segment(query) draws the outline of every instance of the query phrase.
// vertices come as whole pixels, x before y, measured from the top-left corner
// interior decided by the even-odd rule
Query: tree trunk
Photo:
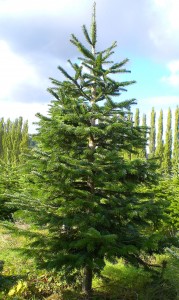
[[[87,265],[84,269],[83,280],[83,291],[85,294],[85,300],[91,300],[92,292],[92,269],[88,266]]]

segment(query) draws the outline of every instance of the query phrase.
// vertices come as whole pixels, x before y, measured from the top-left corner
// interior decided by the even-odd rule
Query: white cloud
[[[9,98],[13,99],[13,94],[19,85],[23,85],[26,82],[31,85],[36,86],[40,84],[40,80],[36,71],[34,67],[27,61],[23,58],[12,52],[10,48],[6,42],[2,40],[0,40],[0,100],[3,99]]]
[[[179,6],[179,1],[177,0],[153,0],[154,4],[157,10],[159,10],[162,18],[165,17],[166,27],[168,27],[168,31],[177,30],[179,29],[179,20],[178,16]]]
[[[172,52],[176,55],[177,52],[178,54],[179,44],[179,38],[178,34],[179,28],[179,20],[178,16],[179,6],[179,1],[177,0],[152,0],[151,2],[152,4],[150,12],[153,17],[154,21],[149,30],[149,37],[158,51],[160,51],[160,55],[164,57],[170,56]]]
[[[57,15],[62,15],[68,10],[73,15],[74,11],[78,12],[82,8],[86,5],[86,1],[76,0],[75,1],[71,0],[50,0],[52,1],[46,0],[33,0],[29,1],[19,0],[1,0],[0,3],[0,8],[1,14],[13,15],[21,15],[25,13],[36,15],[35,14],[41,15],[45,14],[50,15],[48,14]]]
[[[160,109],[165,108],[171,107],[175,108],[178,105],[179,101],[179,96],[173,96],[167,95],[169,96],[159,96],[147,98],[146,98],[141,101],[151,108],[153,106]]]
[[[168,76],[163,76],[161,79],[162,82],[167,83],[167,84],[172,86],[175,87],[179,87],[179,60],[174,60],[170,62],[169,62],[167,66],[168,70],[170,71],[170,75]]]
[[[179,60],[174,60],[169,63],[168,64],[168,69],[173,73],[179,72]]]
[[[179,87],[179,74],[171,74],[171,75],[167,77],[165,76],[161,78],[161,81],[166,83],[174,87]]]

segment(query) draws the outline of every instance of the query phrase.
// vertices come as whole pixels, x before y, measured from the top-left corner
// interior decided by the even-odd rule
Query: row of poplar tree
[[[12,206],[9,208],[4,204],[9,201],[13,194],[21,189],[20,182],[22,182],[21,178],[23,171],[23,165],[28,163],[28,154],[36,144],[32,142],[32,135],[29,134],[28,129],[28,121],[23,121],[22,116],[13,121],[9,119],[5,121],[2,117],[0,123],[0,165],[1,191],[0,195],[1,201],[0,203],[1,207],[1,219],[7,219],[12,218],[12,214],[17,208]],[[158,167],[157,168],[158,173],[162,173],[165,178],[172,177],[179,177],[179,108],[176,106],[174,120],[174,128],[172,128],[172,113],[169,107],[168,112],[166,127],[164,130],[163,117],[163,111],[161,110],[158,120],[156,120],[156,113],[154,108],[152,108],[150,120],[147,120],[145,113],[140,120],[140,110],[137,108],[134,114],[129,115],[131,120],[135,127],[143,127],[149,129],[145,131],[145,137],[148,141],[147,145],[145,144],[143,149],[132,148],[131,152],[126,155],[129,160],[132,160],[137,158],[152,159],[156,161]]]
[[[166,128],[164,128],[163,114],[163,109],[160,110],[160,114],[157,121],[156,116],[155,108],[152,108],[150,120],[147,120],[146,115],[144,113],[140,122],[140,112],[138,107],[135,112],[135,113],[130,116],[135,127],[139,126],[148,127],[148,134],[146,130],[145,134],[148,141],[147,145],[144,145],[144,149],[139,151],[139,150],[132,149],[134,153],[129,155],[129,160],[137,157],[152,158],[156,158],[158,161],[158,169],[166,175],[173,175],[177,176],[179,172],[179,107],[176,107],[175,111],[174,120],[174,126],[172,129],[172,113],[170,107],[168,110],[168,114],[167,119]],[[31,148],[31,136],[28,131],[28,121],[23,122],[23,118],[19,117],[13,121],[9,119],[6,122],[3,117],[0,120],[0,153],[1,165],[4,164],[9,165],[12,167],[20,162],[21,162],[21,156],[26,150]]]
[[[133,118],[134,125],[137,126],[141,125],[144,126],[149,126],[149,130],[148,135],[146,132],[146,138],[148,138],[148,142],[143,151],[137,154],[138,157],[154,158],[158,159],[158,168],[163,174],[171,176],[171,175],[178,176],[179,168],[179,108],[176,107],[173,117],[173,123],[172,120],[172,112],[170,108],[168,110],[166,124],[166,128],[164,128],[164,120],[163,111],[161,108],[159,116],[157,121],[155,108],[152,108],[150,120],[146,120],[146,114],[143,114],[141,122],[140,121],[140,112],[138,108],[137,108]],[[136,157],[136,155],[133,156]]]

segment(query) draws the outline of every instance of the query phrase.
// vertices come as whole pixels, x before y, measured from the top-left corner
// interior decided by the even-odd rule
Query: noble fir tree
[[[51,79],[53,86],[49,91],[53,97],[47,118],[39,113],[38,132],[36,139],[36,147],[31,163],[31,172],[29,176],[29,198],[25,197],[23,204],[28,209],[36,212],[36,222],[48,230],[48,235],[41,235],[33,245],[32,250],[33,254],[40,257],[39,263],[62,271],[66,279],[82,277],[82,286],[87,299],[91,299],[92,285],[92,279],[95,273],[99,273],[104,266],[106,260],[114,261],[118,257],[123,257],[131,263],[138,263],[142,261],[140,254],[146,252],[151,253],[157,249],[157,240],[162,246],[162,238],[156,238],[159,232],[151,232],[154,228],[158,228],[159,220],[158,213],[160,209],[153,200],[152,192],[146,193],[145,186],[150,184],[154,179],[154,172],[148,162],[140,159],[129,160],[124,158],[124,151],[128,152],[137,147],[143,149],[145,142],[142,128],[134,126],[129,118],[131,105],[135,103],[134,99],[119,101],[120,94],[126,91],[126,87],[134,83],[134,81],[116,81],[113,76],[117,74],[120,80],[121,75],[130,72],[125,68],[128,58],[118,63],[112,62],[111,57],[116,46],[116,42],[110,47],[102,51],[97,51],[96,46],[97,39],[96,32],[95,5],[94,8],[91,29],[91,34],[83,25],[83,32],[88,46],[83,45],[75,35],[71,35],[71,41],[81,54],[78,62],[73,63],[69,60],[74,75],[68,73],[59,65],[58,70],[66,77],[64,81]]]

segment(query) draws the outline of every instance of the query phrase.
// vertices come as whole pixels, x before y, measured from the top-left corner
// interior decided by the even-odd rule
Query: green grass
[[[52,294],[55,290],[59,290],[59,279],[57,275],[52,272],[48,272],[45,270],[41,270],[37,269],[36,265],[35,260],[22,255],[21,251],[19,249],[25,248],[29,242],[28,238],[21,235],[15,235],[11,233],[6,229],[0,226],[0,260],[4,261],[4,266],[3,270],[1,274],[0,287],[0,299],[30,299],[44,299],[44,297]],[[12,295],[8,297],[9,292]]]
[[[60,279],[60,275],[52,271],[48,272],[45,270],[39,270],[36,265],[35,260],[22,255],[18,249],[26,247],[30,238],[17,234],[15,235],[2,226],[0,226],[0,260],[4,261],[4,266],[3,270],[0,274],[0,300],[42,300],[46,299],[51,300],[78,300],[83,299],[82,295],[76,290],[67,286],[64,287]],[[93,281],[94,295],[93,300],[115,300],[119,299],[130,300],[179,300],[179,252],[176,248],[172,254],[168,253],[164,256],[157,256],[155,263],[161,263],[164,259],[167,260],[167,266],[162,275],[160,269],[156,272],[148,272],[141,268],[137,268],[129,264],[125,264],[123,260],[119,260],[116,264],[107,263],[100,277],[95,277]]]

